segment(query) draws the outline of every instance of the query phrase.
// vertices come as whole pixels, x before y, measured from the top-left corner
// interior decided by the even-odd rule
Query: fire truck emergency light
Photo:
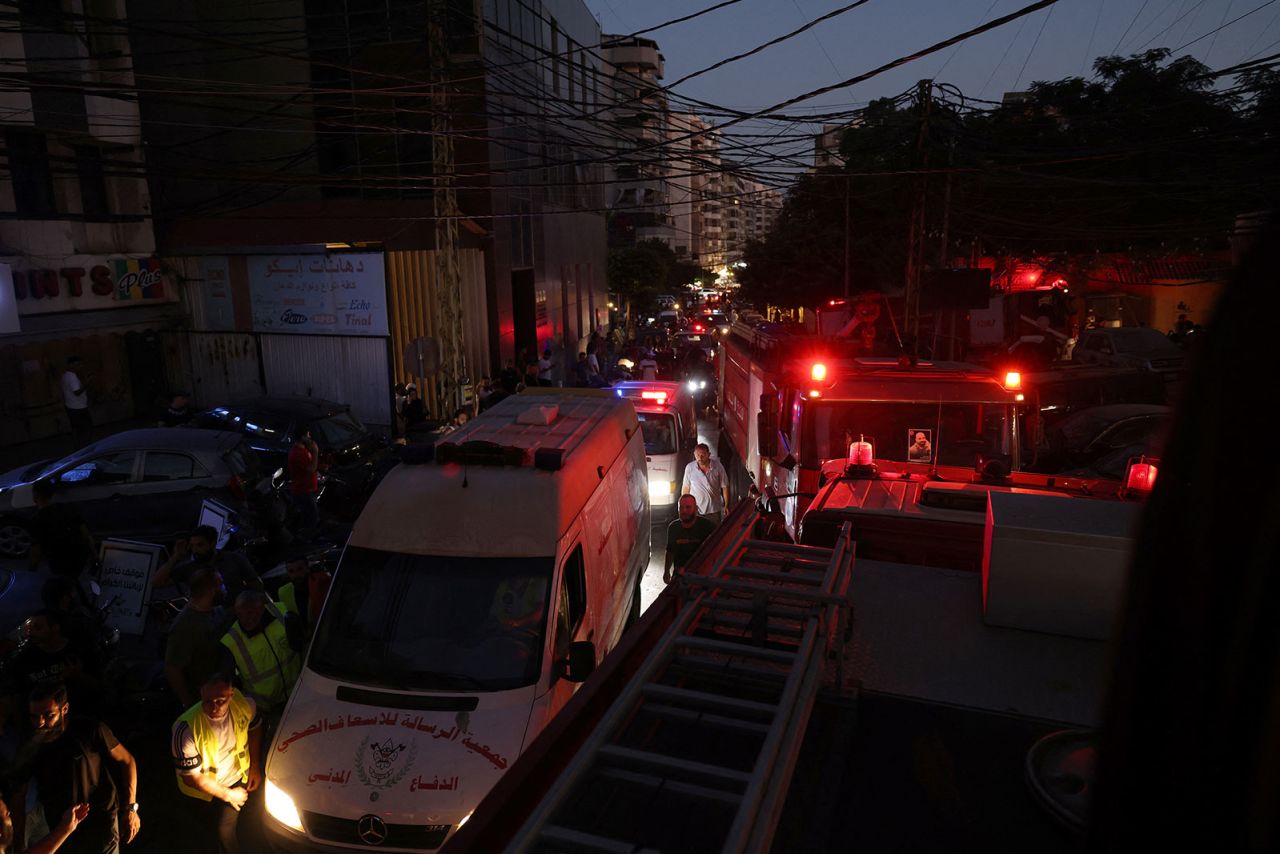
[[[1021,387],[1021,374],[1017,371],[1006,371],[1004,378],[1004,387],[1009,390],[1018,389]]]
[[[874,450],[871,442],[866,441],[865,437],[850,444],[848,461],[850,465],[857,466],[871,466],[874,461]]]
[[[824,363],[814,363],[811,368],[811,379],[816,382],[822,382],[826,380],[827,374],[827,369]]]
[[[657,401],[660,404],[665,404],[668,394],[664,391],[643,391],[641,394],[642,399]]]
[[[1150,493],[1153,488],[1158,472],[1158,467],[1154,461],[1149,461],[1145,456],[1141,456],[1136,460],[1131,460],[1126,471],[1125,484],[1126,492],[1144,496]]]

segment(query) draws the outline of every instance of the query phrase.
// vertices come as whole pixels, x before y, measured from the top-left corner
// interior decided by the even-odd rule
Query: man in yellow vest
[[[279,588],[279,603],[284,611],[298,616],[305,627],[307,637],[313,631],[327,595],[332,576],[321,567],[311,568],[306,552],[295,552],[286,559],[285,565],[290,581]]]
[[[236,621],[220,641],[230,654],[235,671],[240,677],[244,693],[255,700],[261,713],[269,715],[282,710],[300,674],[301,658],[290,646],[283,614],[261,591],[247,590],[239,594],[235,603]]]
[[[222,854],[238,854],[241,850],[237,837],[238,817],[250,794],[261,785],[262,775],[260,754],[262,737],[261,721],[254,701],[234,688],[227,674],[214,674],[200,689],[201,700],[181,715],[173,726],[171,750],[175,764],[179,789],[188,796],[202,802],[201,809]]]

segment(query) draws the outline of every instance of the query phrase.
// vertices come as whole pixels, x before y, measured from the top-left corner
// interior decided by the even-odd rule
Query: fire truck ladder
[[[751,518],[718,554],[706,575],[687,575],[679,581],[684,604],[674,622],[508,846],[508,852],[587,852],[766,851],[772,840],[816,696],[831,658],[837,686],[843,678],[842,646],[851,628],[850,584],[854,551],[847,522],[834,550],[750,540]]]

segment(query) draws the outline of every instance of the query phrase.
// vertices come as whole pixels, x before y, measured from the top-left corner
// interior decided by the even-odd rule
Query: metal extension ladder
[[[850,585],[854,553],[847,522],[834,550],[748,539],[755,517],[748,517],[719,552],[706,575],[686,575],[679,580],[684,604],[676,619],[506,849],[510,852],[765,852],[771,844],[818,689],[829,666],[838,682],[843,679],[843,647],[851,626]]]

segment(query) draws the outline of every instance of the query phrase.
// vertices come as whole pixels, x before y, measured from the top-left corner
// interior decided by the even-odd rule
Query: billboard
[[[322,255],[272,255],[247,257],[247,268],[254,332],[271,333],[377,336],[389,336],[386,300],[384,258],[381,253],[346,253]]]

